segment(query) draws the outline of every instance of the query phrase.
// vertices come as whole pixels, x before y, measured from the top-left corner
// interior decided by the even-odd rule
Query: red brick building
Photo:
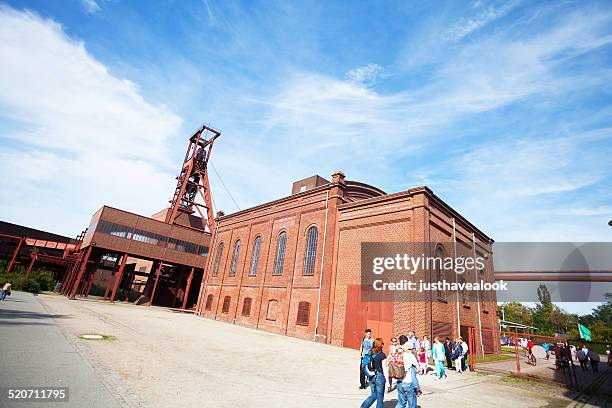
[[[203,316],[240,325],[356,349],[366,327],[372,328],[374,335],[387,338],[414,330],[419,334],[451,336],[466,335],[468,327],[495,329],[497,324],[495,297],[490,294],[477,298],[473,295],[437,296],[428,293],[393,302],[367,302],[362,300],[360,290],[361,242],[431,242],[439,253],[449,252],[452,245],[462,245],[487,258],[487,269],[465,273],[465,279],[474,280],[478,276],[488,282],[494,282],[491,252],[492,240],[424,186],[393,194],[387,194],[378,188],[362,183],[346,180],[343,173],[335,172],[330,182],[317,176],[295,182],[290,196],[228,215],[220,214],[216,219],[216,228],[197,310]],[[500,346],[490,335],[483,340],[487,350],[494,351]],[[431,280],[438,271],[422,271],[422,278]]]

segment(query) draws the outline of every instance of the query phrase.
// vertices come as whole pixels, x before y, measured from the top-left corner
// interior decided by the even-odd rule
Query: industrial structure
[[[113,302],[118,298],[148,305],[179,306],[183,309],[190,308],[195,305],[206,262],[210,239],[210,231],[214,226],[207,167],[214,142],[222,133],[204,124],[189,138],[187,150],[177,180],[176,189],[170,201],[170,207],[150,217],[142,216],[108,206],[104,206],[95,213],[78,248],[76,259],[64,276],[60,292],[73,300],[77,295],[88,296],[95,281],[105,285],[103,299]],[[135,289],[134,282],[137,276],[146,278],[144,288]],[[138,260],[147,261],[151,267],[135,269]]]

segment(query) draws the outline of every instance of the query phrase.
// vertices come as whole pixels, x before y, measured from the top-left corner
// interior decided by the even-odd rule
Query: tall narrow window
[[[270,299],[268,302],[268,307],[266,315],[266,320],[275,321],[277,317],[278,301],[279,300],[274,299]]]
[[[252,259],[250,268],[249,272],[249,276],[256,276],[257,274],[257,269],[258,265],[261,246],[262,244],[262,240],[261,236],[258,236],[255,240],[253,248]]]
[[[303,302],[299,302],[298,309],[297,319],[296,324],[299,325],[308,326],[310,317],[309,315],[310,313],[310,304],[309,302],[301,301]]]
[[[231,264],[229,274],[229,276],[235,276],[236,272],[237,264],[239,256],[240,251],[241,241],[237,240],[235,244],[234,250],[233,252]]]
[[[205,306],[205,310],[209,311],[212,309],[213,295],[211,294],[210,293],[207,297]]]
[[[212,276],[218,276],[219,269],[222,257],[224,247],[224,243],[220,243],[218,247],[214,266]]]
[[[231,301],[231,297],[229,296],[225,296],[224,299],[222,307],[222,313],[227,314],[229,313],[229,310]]]
[[[252,302],[252,298],[245,298],[243,302],[242,312],[242,316],[248,317],[249,315],[250,317],[251,306]]]
[[[307,241],[304,262],[304,266],[303,275],[314,275],[314,271],[316,259],[316,255],[318,238],[318,232],[317,227],[313,226],[308,229],[307,234]]]
[[[283,271],[284,262],[286,245],[287,241],[287,235],[284,231],[279,234],[278,238],[276,256],[274,266],[273,275],[278,276],[282,275]]]

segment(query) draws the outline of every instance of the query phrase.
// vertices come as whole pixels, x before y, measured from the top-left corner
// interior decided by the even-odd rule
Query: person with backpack
[[[453,369],[452,360],[453,349],[455,348],[455,345],[448,336],[445,338],[444,347],[445,355],[448,369],[451,370]]]
[[[411,345],[408,344],[409,340],[405,335],[399,337],[400,344],[395,354],[390,357],[389,368],[389,374],[397,379],[398,401],[395,408],[404,408],[407,406],[410,408],[417,408],[417,397],[421,394],[420,387],[417,377],[417,361],[412,351]]]
[[[462,342],[460,338],[457,338],[455,342],[456,346],[455,347],[454,353],[452,357],[455,362],[456,371],[459,373],[462,373],[464,369],[463,358],[464,355],[463,350],[463,346]]]
[[[364,357],[370,355],[371,349],[374,341],[371,337],[372,333],[371,329],[367,328],[365,331],[365,335],[362,339],[360,347],[360,367],[359,365],[360,373],[360,389],[366,389],[367,387],[366,380],[366,376],[363,370],[363,363]]]
[[[576,353],[576,356],[580,364],[582,371],[588,371],[588,364],[587,366],[588,358],[587,353],[585,353],[582,349],[578,349]]]
[[[599,354],[591,350],[588,350],[587,355],[588,358],[591,364],[591,365],[593,372],[597,373],[598,371],[598,365],[600,361],[600,357]]]
[[[371,395],[361,404],[361,408],[370,408],[375,401],[376,403],[376,408],[383,408],[384,404],[385,378],[383,370],[383,362],[386,358],[386,356],[382,350],[384,345],[383,338],[376,338],[371,349],[371,354],[364,356],[364,361],[363,370],[367,377],[370,385]]]
[[[441,379],[447,377],[444,366],[444,362],[446,358],[444,350],[444,345],[440,341],[439,337],[437,335],[434,339],[434,344],[432,348],[432,355],[435,365],[435,369],[436,379]]]
[[[387,392],[389,393],[392,391],[393,381],[394,378],[389,375],[389,359],[387,359],[385,364],[384,365],[386,378],[388,378],[388,385]],[[391,339],[391,343],[389,347],[389,356],[393,356],[399,347],[398,341],[396,337],[392,337]]]

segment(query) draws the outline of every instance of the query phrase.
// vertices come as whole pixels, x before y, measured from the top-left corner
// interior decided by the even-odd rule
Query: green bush
[[[52,290],[54,286],[53,278],[51,273],[47,271],[36,270],[31,272],[27,280],[25,279],[23,270],[19,270],[7,275],[6,273],[0,273],[0,285],[10,281],[12,285],[13,290],[36,293],[42,290],[45,291]]]
[[[37,293],[40,291],[40,287],[38,282],[34,279],[30,277],[28,279],[23,282],[21,286],[21,290],[26,292]]]

